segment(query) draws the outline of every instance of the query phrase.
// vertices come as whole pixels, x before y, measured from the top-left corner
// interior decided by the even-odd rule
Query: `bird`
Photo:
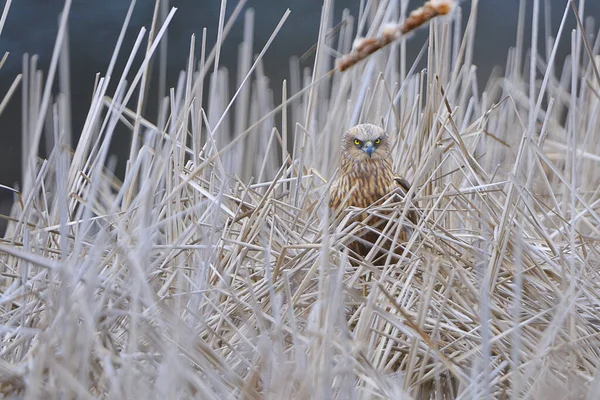
[[[364,123],[350,128],[344,133],[341,144],[340,163],[337,176],[330,186],[330,193],[329,209],[334,214],[344,210],[348,207],[367,208],[395,191],[403,197],[408,193],[411,187],[410,183],[394,173],[389,137],[383,128],[373,124]],[[348,248],[364,259],[378,240],[386,226],[389,218],[370,216],[364,212],[349,221],[362,224],[361,228],[348,244]],[[371,261],[375,264],[384,261],[390,249],[394,235],[393,231],[387,233],[386,237],[379,240],[380,249]],[[412,208],[407,214],[407,218],[416,226],[417,220],[417,213]],[[401,243],[407,240],[407,228],[402,228],[397,241]],[[394,253],[396,257],[403,254],[404,247],[396,245]]]

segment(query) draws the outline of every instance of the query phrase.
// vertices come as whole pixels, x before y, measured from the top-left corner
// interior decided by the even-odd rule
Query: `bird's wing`
[[[394,176],[394,181],[401,187],[404,192],[405,196],[408,193],[411,187],[410,183],[405,179],[397,176],[395,178]],[[411,207],[409,210],[407,215],[408,219],[416,225],[418,220],[418,216],[416,211]],[[414,208],[415,207],[419,207],[417,203],[413,201]],[[416,196],[413,192],[412,197]]]
[[[339,183],[339,176],[334,178],[334,180],[330,186],[329,191],[329,207],[335,209],[335,208],[337,204],[339,195],[338,191]]]
[[[405,193],[406,194],[410,190],[411,186],[409,182],[405,179],[400,177],[394,177],[395,182],[400,186],[401,186]]]

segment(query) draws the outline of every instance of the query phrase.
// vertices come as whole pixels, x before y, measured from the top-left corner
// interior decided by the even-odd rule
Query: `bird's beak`
[[[363,151],[367,153],[370,156],[368,157],[372,157],[372,153],[373,153],[375,149],[372,142],[371,141],[367,141],[364,146],[363,149]]]

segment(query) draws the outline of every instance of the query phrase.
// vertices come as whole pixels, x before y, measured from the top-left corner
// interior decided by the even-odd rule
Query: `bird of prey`
[[[340,162],[340,166],[336,180],[331,184],[329,208],[334,212],[347,207],[367,208],[395,191],[403,197],[410,189],[409,182],[395,175],[392,169],[392,160],[388,135],[381,127],[371,124],[361,124],[351,128],[343,134]],[[349,249],[364,258],[369,252],[377,241],[380,249],[372,260],[373,264],[385,260],[395,235],[395,230],[385,229],[390,217],[388,212],[388,218],[362,213],[350,222],[357,222],[363,226],[348,245]],[[400,243],[407,240],[407,229],[400,227],[401,231],[398,237]],[[417,216],[415,210],[410,210],[407,214],[408,219],[415,224]],[[396,245],[394,253],[399,256],[405,249]],[[379,239],[383,232],[385,238]]]

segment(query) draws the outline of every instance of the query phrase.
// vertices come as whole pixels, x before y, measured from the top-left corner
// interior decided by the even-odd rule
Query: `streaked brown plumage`
[[[392,169],[392,160],[388,136],[382,128],[371,124],[361,124],[349,129],[343,136],[340,166],[337,179],[333,183],[330,190],[330,210],[337,211],[345,200],[344,207],[352,207],[366,208],[399,188],[401,194],[405,194],[410,188],[408,182],[396,176]],[[364,222],[369,226],[362,227],[355,240],[348,244],[349,248],[361,257],[365,257],[376,242],[388,223],[388,219],[370,216],[366,221],[367,214],[363,213],[353,221]],[[394,232],[388,232],[389,239],[384,239],[379,242],[383,250],[374,256],[373,262],[384,261],[394,236]],[[398,242],[406,241],[407,233],[404,228],[400,233]],[[415,211],[410,211],[407,216],[416,225],[416,215]],[[403,249],[400,245],[395,251],[396,255],[402,254]]]

